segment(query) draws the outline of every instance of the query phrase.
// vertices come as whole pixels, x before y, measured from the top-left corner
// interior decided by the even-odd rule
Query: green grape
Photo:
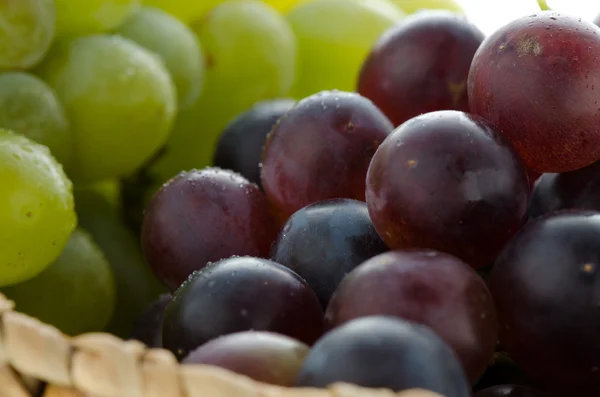
[[[144,258],[137,240],[131,231],[127,229],[120,218],[119,209],[105,197],[102,193],[95,189],[75,189],[75,196],[76,208],[79,220],[79,226],[89,232],[104,253],[114,273],[116,284],[116,309],[106,330],[122,337],[128,337],[134,321],[146,307],[165,291],[154,275]]]
[[[12,130],[48,147],[53,155],[63,166],[67,165],[73,150],[73,139],[65,112],[54,92],[44,81],[30,74],[22,72],[9,72],[0,74],[0,128]]]
[[[130,39],[161,57],[170,73],[178,93],[178,104],[180,109],[190,106],[199,96],[203,82],[204,64],[203,55],[198,38],[188,27],[176,18],[159,9],[150,7],[143,7],[129,18],[117,31],[120,35]]]
[[[41,60],[50,47],[55,34],[56,18],[56,9],[54,0],[5,0],[0,2],[0,69],[25,69],[33,66]]]
[[[127,17],[139,7],[141,0],[54,0],[56,4],[56,13],[57,35],[62,37],[67,36],[74,36],[107,32],[119,26]]]
[[[0,287],[18,283],[36,276],[55,260],[63,249],[76,225],[71,182],[64,173],[62,167],[51,155],[48,148],[25,137],[6,130],[0,130],[0,179],[2,186],[0,193],[0,275]]]
[[[301,4],[306,3],[310,1],[317,1],[315,0],[262,0],[267,4],[274,8],[283,13],[287,13],[289,11],[293,8]]]
[[[121,198],[121,194],[120,181],[117,179],[108,179],[88,185],[75,187],[76,190],[83,190],[81,189],[92,191],[100,196],[109,203],[116,208],[120,208]]]
[[[56,327],[68,335],[77,335],[87,332],[102,331],[108,322],[115,307],[115,289],[113,275],[109,265],[100,249],[86,232],[76,228],[60,256],[50,266],[37,276],[25,282],[1,290],[7,297],[15,302],[17,310]]]
[[[55,47],[38,71],[54,89],[65,107],[75,139],[73,158],[67,171],[75,182],[88,183],[122,176],[131,173],[155,153],[167,140],[176,111],[176,92],[168,72],[159,58],[131,40],[115,35],[93,35],[66,41]]]
[[[344,91],[354,91],[362,64],[374,44],[381,35],[403,17],[403,13],[395,6],[387,0],[323,0],[309,2],[293,9],[287,17],[298,39],[299,53],[299,75],[293,90],[293,96],[300,99],[321,91],[336,89]]]
[[[296,54],[296,44],[294,35],[284,17],[271,7],[261,2],[248,0],[226,2],[213,9],[201,23],[192,26],[197,33],[205,50],[207,65],[204,89],[199,99],[189,108],[179,114],[163,155],[151,166],[150,174],[161,183],[183,170],[202,167],[211,163],[215,144],[221,132],[230,120],[256,102],[265,99],[287,96],[295,78]]]
[[[405,12],[409,14],[422,10],[433,9],[437,9],[446,10],[458,13],[465,13],[461,7],[456,1],[452,0],[392,0],[397,6]]]
[[[162,9],[167,12],[176,17],[185,23],[189,23],[202,17],[209,11],[219,4],[227,0],[143,0],[143,5],[153,6]]]

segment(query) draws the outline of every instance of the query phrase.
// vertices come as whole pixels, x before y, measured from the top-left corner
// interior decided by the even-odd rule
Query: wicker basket
[[[443,397],[438,394],[421,390],[412,390],[396,394],[386,390],[364,389],[344,384],[337,384],[327,389],[291,389],[262,384],[222,369],[205,366],[180,365],[169,351],[158,349],[150,349],[135,341],[123,341],[111,335],[98,333],[81,335],[73,338],[65,336],[56,329],[28,316],[14,311],[14,304],[0,294],[0,397],[79,397],[83,396],[96,397]]]

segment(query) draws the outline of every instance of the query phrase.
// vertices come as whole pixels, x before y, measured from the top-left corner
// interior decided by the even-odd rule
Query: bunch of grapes
[[[264,383],[287,387],[327,387],[339,382],[395,391],[422,389],[447,397],[594,397],[600,393],[600,84],[600,23],[549,10],[519,17],[486,37],[454,1],[358,0],[23,0],[0,3],[0,178],[4,188],[0,192],[0,293],[15,301],[17,309],[72,335],[102,331],[168,350],[184,365],[213,365]]]

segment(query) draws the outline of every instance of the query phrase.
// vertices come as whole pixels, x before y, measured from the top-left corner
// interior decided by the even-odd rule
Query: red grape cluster
[[[222,167],[182,173],[161,188],[147,208],[142,233],[143,250],[158,277],[174,292],[172,300],[162,299],[139,320],[154,330],[138,333],[152,342],[162,332],[162,344],[185,362],[218,365],[265,382],[287,386],[325,386],[339,381],[398,390],[419,387],[450,397],[514,397],[597,396],[600,391],[600,216],[599,164],[600,156],[600,28],[579,19],[550,12],[520,18],[486,38],[464,18],[448,13],[422,12],[387,31],[369,55],[360,74],[357,93],[326,91],[300,100],[263,103],[235,119],[220,139],[215,164]]]

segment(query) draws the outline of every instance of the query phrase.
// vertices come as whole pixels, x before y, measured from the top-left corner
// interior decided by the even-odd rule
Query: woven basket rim
[[[152,349],[137,341],[126,341],[107,333],[90,333],[72,337],[63,334],[56,328],[15,310],[15,304],[0,293],[0,397],[78,397],[82,396],[99,397],[445,397],[430,391],[415,389],[397,393],[383,389],[367,389],[347,384],[339,383],[325,389],[303,388],[290,388],[268,385],[217,367],[199,365],[179,364],[172,353],[163,349]]]

